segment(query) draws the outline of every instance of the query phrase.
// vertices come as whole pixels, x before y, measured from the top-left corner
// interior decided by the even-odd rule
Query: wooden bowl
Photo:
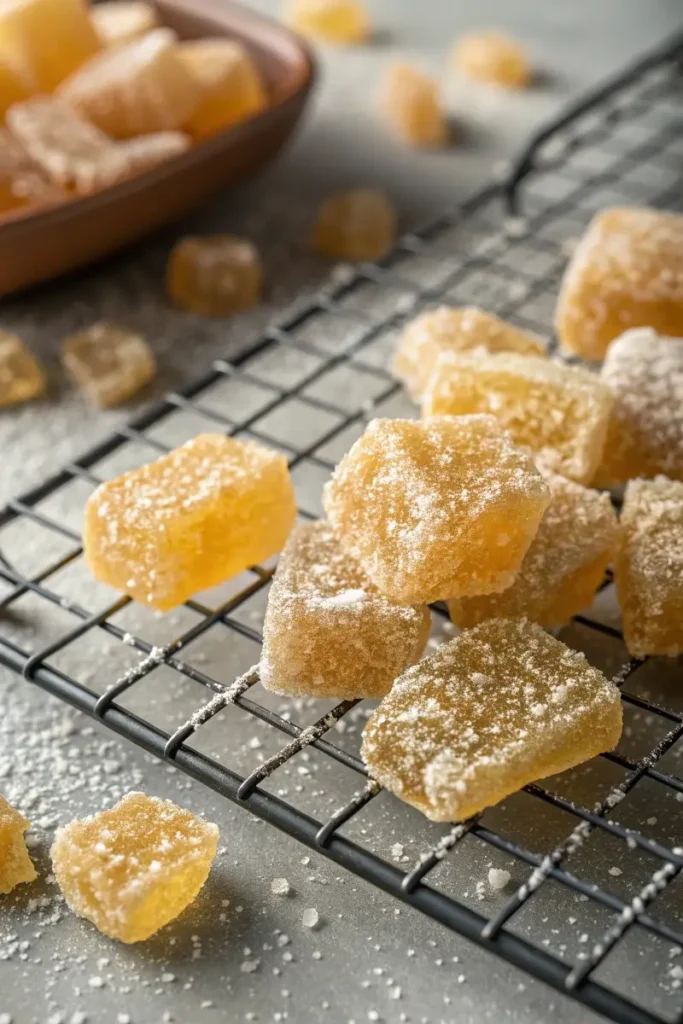
[[[245,178],[273,159],[293,132],[305,105],[315,77],[315,65],[307,46],[285,27],[227,0],[154,0],[162,21],[185,39],[215,36],[235,37],[247,47],[262,72],[269,93],[270,107],[251,119],[223,131],[149,171],[110,188],[34,212],[15,211],[0,219],[0,297],[85,265],[126,246],[204,202],[208,197]]]

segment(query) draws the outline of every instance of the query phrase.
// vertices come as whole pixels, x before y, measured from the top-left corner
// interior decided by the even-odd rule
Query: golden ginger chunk
[[[357,188],[332,196],[325,200],[319,209],[311,241],[312,248],[323,255],[336,259],[351,262],[374,261],[383,258],[391,248],[395,239],[397,219],[396,210],[383,192],[369,188]]]
[[[89,18],[88,10],[83,0],[4,0],[0,5],[0,57],[15,67],[29,84],[32,92],[50,93],[72,72],[100,49],[99,41]]]
[[[166,284],[169,297],[179,307],[204,316],[228,316],[252,307],[260,300],[263,276],[261,261],[256,247],[248,240],[232,235],[186,236],[175,245],[169,257],[166,274]]]
[[[91,17],[95,30],[102,46],[120,45],[140,36],[156,27],[159,23],[157,12],[154,7],[142,0],[104,0],[92,8]]]
[[[261,74],[245,47],[232,40],[215,38],[181,43],[178,48],[178,54],[185,67],[199,85],[201,96],[199,105],[183,127],[196,139],[201,140],[207,138],[222,130],[256,115],[267,107],[267,94]]]
[[[28,81],[17,68],[0,54],[0,122],[2,121],[8,108],[15,103],[25,100],[30,95],[31,89]]]
[[[421,147],[443,147],[448,143],[450,135],[449,127],[436,84],[429,76],[409,64],[400,63],[392,65],[385,78],[383,92],[384,113],[389,125],[397,136],[410,144]]]
[[[466,77],[505,88],[520,89],[529,85],[533,77],[533,70],[523,49],[516,41],[502,32],[491,31],[465,33],[455,44],[452,57],[453,65]]]
[[[155,359],[151,349],[143,337],[137,333],[104,323],[97,323],[68,337],[62,344],[62,359],[67,370],[78,386],[82,388],[93,403],[102,408],[118,405],[139,391],[156,373]]]
[[[31,826],[26,818],[16,810],[0,794],[0,894],[8,893],[21,883],[33,881],[37,875],[26,846],[24,833]]]
[[[59,202],[67,197],[59,187],[49,180],[43,171],[31,158],[19,142],[4,129],[0,129],[0,213],[32,206],[42,206]]]
[[[0,408],[12,406],[40,396],[45,390],[46,384],[44,372],[35,358],[24,345],[18,336],[0,329]]]
[[[370,25],[366,9],[361,0],[289,0],[285,12],[286,21],[296,31],[329,43],[350,44],[362,42],[370,35]]]

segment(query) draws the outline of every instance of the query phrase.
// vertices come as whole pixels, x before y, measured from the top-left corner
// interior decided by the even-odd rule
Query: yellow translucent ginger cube
[[[396,233],[397,217],[395,208],[383,192],[369,188],[357,188],[331,196],[324,201],[319,209],[311,241],[312,248],[327,257],[350,262],[374,261],[383,258],[393,245]]]
[[[502,32],[492,31],[480,31],[465,34],[456,43],[453,50],[452,60],[457,70],[469,78],[506,88],[524,88],[532,82],[533,70],[523,49],[516,41]]]
[[[141,0],[104,0],[92,8],[91,19],[101,45],[106,47],[126,43],[155,28],[159,23],[157,12],[152,5]]]
[[[622,710],[618,688],[587,662],[585,656],[553,638],[537,625],[523,620],[493,619],[464,632],[398,678],[365,727],[361,753],[371,776],[399,797],[435,821],[464,821],[535,780],[559,773],[617,745],[622,729]]]
[[[25,77],[34,92],[50,93],[72,72],[100,49],[99,41],[90,21],[87,8],[83,0],[2,0],[0,7],[0,56],[16,67]]]
[[[126,943],[143,941],[180,915],[194,900],[207,879],[217,848],[219,833],[218,827],[167,800],[147,796],[138,792],[130,792],[111,808],[85,818],[73,821],[57,830],[51,852],[54,874],[68,905],[75,914],[88,920],[106,935]]]
[[[266,689],[281,694],[312,697],[361,698],[381,697],[390,689],[395,677],[422,656],[430,630],[430,609],[395,604],[375,587],[361,567],[344,552],[328,523],[322,521],[299,526],[293,531],[281,556],[269,594],[263,634],[264,640],[259,676]]]
[[[674,657],[683,653],[683,483],[660,476],[652,480],[632,480],[627,484],[621,518],[621,543],[615,565],[615,582],[622,613],[624,638],[629,653],[634,656],[663,655]]]
[[[338,466],[323,491],[323,506],[344,550],[361,565],[378,588],[398,604],[426,604],[436,600],[500,591],[510,585],[534,536],[549,499],[548,488],[528,454],[516,448],[492,416],[442,416],[421,421],[374,419]]]
[[[37,875],[26,846],[24,833],[30,826],[29,821],[15,809],[0,794],[0,894],[8,893],[21,883],[33,881]]]
[[[43,171],[34,161],[16,139],[0,127],[0,213],[32,206],[39,206],[51,204],[64,200],[67,196],[59,187],[49,180]]]
[[[545,356],[546,350],[541,339],[475,307],[450,307],[443,305],[422,313],[406,325],[393,360],[392,371],[404,384],[413,397],[418,401],[422,396],[442,352],[459,352],[479,348],[492,352],[511,351],[526,355]]]
[[[332,43],[349,44],[362,42],[369,37],[371,29],[365,5],[358,0],[289,0],[285,10],[285,18],[291,27],[302,34]]]
[[[490,618],[526,618],[548,629],[560,625],[590,606],[616,549],[619,533],[617,517],[608,495],[588,488],[541,468],[550,489],[550,502],[514,582],[503,593],[452,600],[448,604],[451,617],[458,626],[468,627]]]
[[[252,307],[260,300],[263,281],[263,272],[258,250],[249,240],[232,235],[222,234],[206,236],[189,236],[182,239],[175,245],[169,257],[166,273],[166,286],[169,297],[179,307],[204,316],[228,316]]]
[[[97,323],[68,337],[62,344],[62,360],[70,376],[96,406],[103,408],[114,406],[129,399],[154,377],[157,370],[153,352],[141,334],[105,323]]]
[[[178,605],[197,592],[219,584],[280,551],[294,523],[296,513],[294,495],[285,457],[256,443],[214,434],[200,435],[157,460],[100,485],[86,503],[83,551],[94,577],[156,609],[167,610]]]
[[[384,82],[382,95],[384,112],[388,123],[396,135],[412,145],[428,147],[442,147],[448,143],[450,135],[449,127],[436,84],[428,75],[409,64],[399,63],[390,67]]]
[[[25,100],[30,95],[31,89],[29,83],[16,66],[8,61],[0,53],[0,122],[2,121],[7,110],[12,104]]]
[[[260,71],[244,46],[232,40],[216,38],[179,43],[178,54],[185,67],[199,85],[201,94],[199,105],[183,127],[197,140],[205,139],[230,126],[254,116],[267,107],[268,97]]]
[[[661,473],[672,479],[683,480],[683,338],[661,337],[648,327],[627,331],[611,344],[601,371],[601,379],[613,394],[614,400],[602,461],[597,477],[601,485],[613,486],[637,477],[653,477]]]
[[[127,138],[137,135],[177,129],[189,121],[201,101],[201,87],[181,60],[175,34],[167,28],[158,28],[125,44],[102,51],[72,74],[59,88],[60,96],[83,117],[114,138]]]
[[[12,406],[37,397],[44,393],[46,385],[45,375],[40,365],[18,336],[0,329],[0,408]]]
[[[527,446],[542,457],[549,468],[581,483],[590,483],[601,460],[613,399],[610,390],[590,371],[541,358],[510,353],[490,353],[479,350],[465,353],[444,353],[438,359],[423,402],[424,416],[487,413],[493,415],[519,445]]]
[[[555,324],[560,343],[565,350],[592,360],[602,360],[611,342],[628,328],[648,326],[664,336],[683,337],[683,215],[642,207],[609,208],[595,216],[574,251],[564,276],[556,309]]]

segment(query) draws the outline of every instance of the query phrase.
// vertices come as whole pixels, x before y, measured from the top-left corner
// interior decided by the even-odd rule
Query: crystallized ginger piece
[[[217,826],[167,800],[147,796],[138,792],[130,792],[111,808],[85,818],[73,821],[57,830],[51,852],[54,874],[68,905],[75,914],[90,921],[104,934],[126,943],[143,941],[180,915],[194,900],[207,879],[217,848],[219,833]]]
[[[32,92],[51,93],[59,83],[100,49],[99,41],[90,21],[87,8],[83,0],[3,0],[0,4],[0,59],[4,59],[17,68],[30,84]]]
[[[350,44],[362,42],[370,36],[370,24],[364,4],[358,0],[289,0],[285,13],[286,20],[293,29],[305,35],[328,42],[343,44]]]
[[[459,415],[473,413],[491,413],[509,431],[514,441],[540,454],[548,467],[580,483],[589,484],[601,459],[613,400],[608,388],[592,373],[582,367],[572,367],[546,359],[514,353],[490,353],[478,350],[465,353],[444,353],[438,359],[426,392],[423,407],[423,415]]]
[[[392,247],[396,232],[397,216],[394,207],[383,192],[369,188],[357,188],[328,197],[319,209],[311,241],[312,248],[318,252],[334,259],[352,262],[372,261],[381,259]]]
[[[40,396],[45,390],[46,384],[44,372],[36,360],[18,336],[0,329],[0,408],[12,406]]]
[[[622,615],[624,639],[631,656],[664,655],[673,657],[683,653],[683,483],[660,476],[653,480],[632,480],[627,484],[620,522],[622,539],[615,565],[615,582]]]
[[[411,65],[400,63],[392,66],[386,75],[383,93],[383,104],[386,117],[391,127],[398,136],[411,145],[429,147],[443,147],[448,143],[450,134],[448,125],[436,85],[430,77]]]
[[[0,894],[8,893],[21,883],[34,881],[37,875],[26,846],[23,833],[31,826],[26,818],[16,810],[0,794]]]
[[[65,193],[48,179],[41,169],[31,158],[16,139],[3,129],[0,129],[0,213],[35,206],[42,206],[56,203],[66,199]]]
[[[95,578],[162,612],[180,604],[196,592],[221,584],[245,569],[280,551],[293,525],[296,512],[294,494],[285,457],[254,442],[239,440],[215,433],[198,436],[155,461],[101,484],[87,501],[84,531],[84,549],[87,562]]]
[[[201,101],[201,88],[181,59],[174,33],[166,28],[158,28],[126,44],[104,50],[81,67],[62,84],[59,91],[62,98],[82,116],[114,138],[128,138],[132,136],[181,128],[192,116]]]
[[[627,331],[612,343],[601,371],[601,379],[613,394],[614,400],[602,461],[597,478],[601,485],[612,486],[637,477],[653,477],[661,473],[672,479],[683,480],[683,338],[660,337],[648,327]]]
[[[623,725],[619,690],[580,654],[543,631],[538,625],[521,620],[492,619],[458,636],[400,677],[366,725],[361,752],[372,778],[435,821],[462,821],[491,806],[530,782],[563,771],[617,745]]]
[[[89,164],[81,166],[78,183],[78,191],[83,194],[110,187],[154,168],[170,159],[187,151],[191,144],[189,136],[179,131],[164,131],[141,136],[114,143],[107,151],[101,154]]]
[[[422,397],[441,352],[460,352],[482,347],[490,352],[512,351],[524,354],[543,356],[547,350],[539,338],[475,307],[456,308],[442,306],[426,311],[407,324],[394,358],[392,369],[417,401]]]
[[[458,40],[453,50],[452,61],[457,70],[467,77],[505,88],[516,89],[524,88],[532,82],[533,70],[522,48],[516,41],[503,33],[495,31],[470,32]]]
[[[261,74],[245,47],[232,40],[216,38],[180,43],[178,49],[178,54],[185,67],[200,86],[201,98],[198,106],[184,127],[197,140],[205,139],[222,130],[256,115],[267,107],[267,95]]]
[[[534,539],[511,586],[501,593],[449,601],[449,611],[452,619],[458,626],[469,627],[490,618],[525,618],[549,629],[562,624],[591,604],[615,550],[618,538],[618,521],[608,495],[587,488],[541,468],[550,489],[550,501]]]
[[[441,416],[422,421],[374,419],[335,470],[323,493],[324,508],[344,550],[363,567],[377,587],[395,602],[406,604],[425,604],[441,599],[500,591],[510,585],[535,534],[549,499],[548,488],[528,455],[515,447],[490,416]]]
[[[205,316],[228,316],[252,307],[259,301],[262,287],[262,267],[257,248],[247,240],[233,235],[224,234],[205,236],[188,236],[174,246],[167,263],[166,282],[168,295],[177,307]]]
[[[29,83],[22,75],[19,70],[0,55],[0,122],[2,121],[7,110],[13,104],[27,99],[31,91]]]
[[[291,535],[281,555],[269,595],[264,627],[264,641],[259,676],[266,689],[281,694],[310,697],[377,698],[387,693],[396,677],[422,655],[430,630],[429,608],[396,605],[375,587],[362,569],[341,548],[328,523],[322,521],[298,526]]]
[[[104,408],[120,404],[139,391],[156,373],[155,359],[150,347],[140,334],[105,323],[97,323],[68,337],[62,344],[62,359],[67,370],[78,386],[82,388],[94,405]]]
[[[101,45],[105,47],[127,43],[156,27],[159,23],[157,12],[151,5],[141,0],[104,0],[92,8],[91,19]]]
[[[574,251],[564,276],[556,308],[555,325],[562,348],[590,360],[602,360],[611,342],[628,328],[648,326],[664,336],[683,337],[683,215],[642,207],[607,209],[595,216]]]

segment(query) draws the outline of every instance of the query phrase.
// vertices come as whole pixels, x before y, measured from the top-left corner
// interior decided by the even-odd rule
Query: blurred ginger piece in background
[[[312,247],[318,252],[331,258],[354,262],[380,260],[393,245],[396,232],[397,215],[394,208],[384,193],[378,190],[367,188],[356,188],[330,197],[324,201],[319,210],[311,241]]]
[[[196,139],[204,139],[231,125],[253,116],[267,106],[267,95],[259,72],[247,51],[241,44],[228,39],[206,39],[179,44],[178,51],[181,61],[199,87],[201,96],[198,106],[183,127]]]
[[[26,76],[35,92],[50,92],[80,65],[100,49],[99,40],[89,18],[88,10],[82,0],[4,0],[0,6],[0,57],[6,60]]]
[[[157,13],[151,5],[140,0],[105,0],[105,2],[99,3],[92,10],[91,17],[95,30],[102,45],[106,47],[126,43],[156,27],[159,23]]]
[[[398,63],[391,66],[385,78],[382,99],[386,117],[394,132],[405,141],[415,146],[428,147],[442,147],[448,143],[450,134],[436,84],[430,77],[411,65],[404,63]]]
[[[285,19],[292,28],[301,33],[327,42],[350,44],[362,42],[370,35],[371,27],[364,5],[357,0],[290,0],[285,9]]]
[[[505,88],[517,89],[527,87],[533,79],[533,70],[521,46],[514,40],[503,33],[496,31],[481,31],[464,34],[456,43],[453,50],[452,61],[457,70],[467,77]]]

